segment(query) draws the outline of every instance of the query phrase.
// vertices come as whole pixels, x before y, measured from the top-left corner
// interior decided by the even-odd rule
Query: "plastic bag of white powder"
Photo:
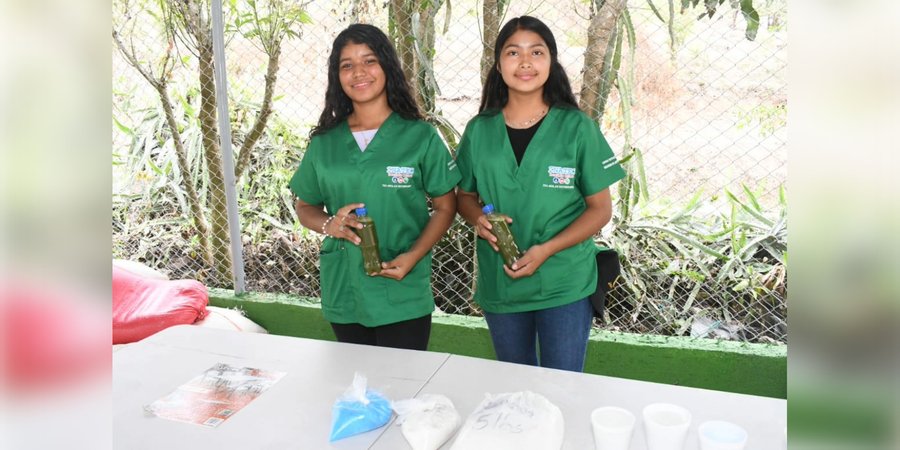
[[[564,418],[559,408],[541,395],[528,391],[505,393],[493,395],[487,394],[485,398],[466,420],[450,450],[557,450],[562,447],[564,435]]]
[[[417,398],[392,402],[392,407],[398,416],[397,422],[401,427],[402,434],[413,450],[436,450],[450,438],[459,426],[461,422],[461,418],[450,399],[443,395],[425,394]]]

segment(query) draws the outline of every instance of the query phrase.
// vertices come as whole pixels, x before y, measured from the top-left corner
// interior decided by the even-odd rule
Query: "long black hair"
[[[352,101],[344,92],[339,79],[339,71],[340,55],[343,48],[350,43],[367,45],[375,54],[386,78],[385,88],[389,107],[405,119],[422,119],[422,115],[410,91],[409,85],[401,67],[399,59],[393,46],[386,35],[377,27],[366,24],[353,24],[338,34],[334,41],[328,61],[328,80],[324,108],[317,125],[312,129],[310,136],[321,134],[329,130],[348,117],[353,111]]]
[[[546,43],[550,53],[551,61],[549,75],[543,89],[543,100],[548,105],[569,108],[578,108],[568,77],[558,59],[558,49],[553,33],[541,20],[530,16],[522,16],[509,20],[501,29],[497,37],[494,48],[494,62],[484,84],[479,112],[502,109],[507,103],[509,98],[509,89],[498,69],[503,44],[518,30],[527,30],[538,34]]]

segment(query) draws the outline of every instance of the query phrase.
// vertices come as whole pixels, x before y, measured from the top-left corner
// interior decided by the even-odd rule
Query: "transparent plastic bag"
[[[392,415],[390,403],[385,397],[374,391],[367,389],[367,380],[365,376],[355,373],[353,383],[335,403],[332,412],[332,427],[329,441],[334,441],[379,428],[387,424]]]
[[[399,417],[397,421],[401,428],[402,434],[413,450],[436,450],[452,436],[461,423],[461,417],[450,400],[446,396],[434,394],[424,394],[416,398],[393,402],[392,407]]]
[[[557,450],[562,447],[564,436],[564,418],[558,407],[541,395],[528,391],[497,394],[487,394],[485,398],[468,417],[450,450]]]

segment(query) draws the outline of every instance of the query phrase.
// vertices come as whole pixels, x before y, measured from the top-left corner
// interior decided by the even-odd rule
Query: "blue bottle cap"
[[[491,214],[494,212],[494,208],[493,204],[486,204],[482,209],[483,213],[486,214]]]
[[[356,211],[356,215],[361,217],[367,215],[367,209],[364,207],[359,207],[361,208],[356,208],[355,213]]]

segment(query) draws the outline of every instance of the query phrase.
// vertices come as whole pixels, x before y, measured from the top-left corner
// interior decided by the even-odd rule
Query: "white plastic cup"
[[[748,437],[747,431],[741,427],[733,423],[719,420],[713,420],[702,423],[698,428],[698,433],[701,450],[744,450]]]
[[[678,405],[663,403],[654,403],[645,407],[642,412],[647,445],[649,450],[682,450],[684,446],[692,418],[691,413],[686,409]]]
[[[635,415],[625,409],[617,407],[602,407],[594,410],[591,414],[591,421],[593,429],[594,441],[596,450],[628,450],[636,421]]]

